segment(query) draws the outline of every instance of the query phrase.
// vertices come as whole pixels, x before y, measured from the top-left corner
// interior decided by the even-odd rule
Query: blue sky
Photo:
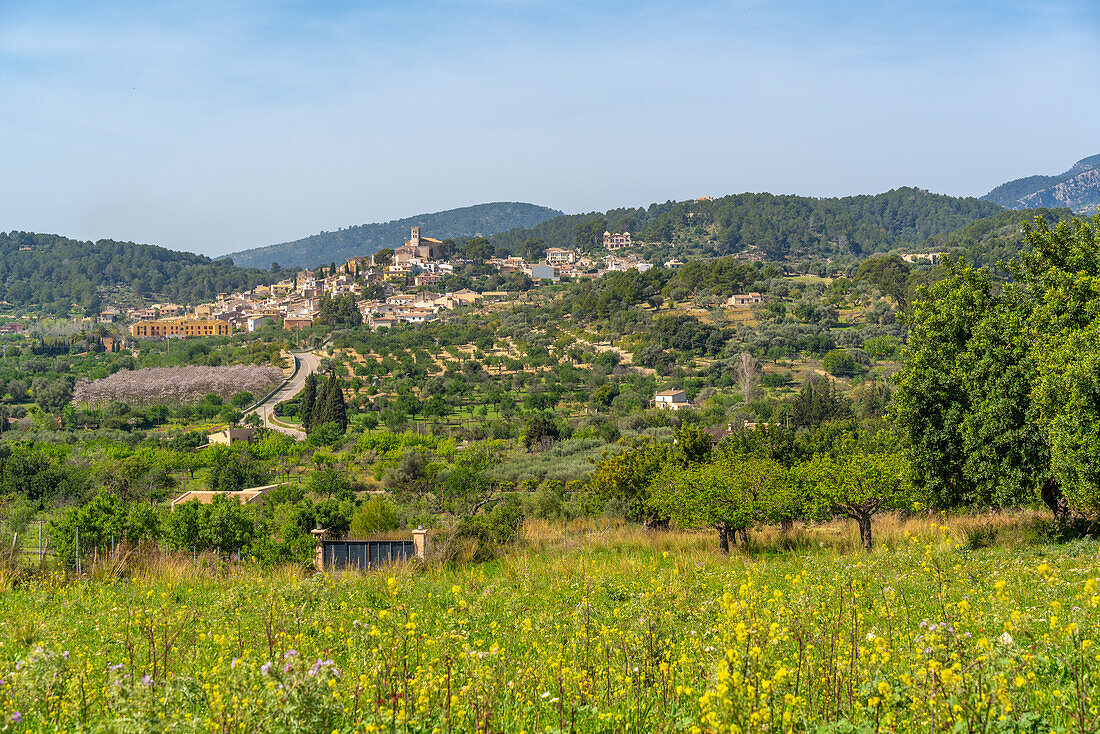
[[[529,201],[573,212],[746,191],[835,196],[914,185],[944,193],[980,195],[1005,180],[1035,173],[1056,173],[1100,149],[1100,11],[1092,0],[1053,2],[793,2],[587,2],[527,0],[364,2],[0,2],[0,230],[25,229],[91,239],[109,237],[215,254],[293,239],[314,232],[494,200]]]

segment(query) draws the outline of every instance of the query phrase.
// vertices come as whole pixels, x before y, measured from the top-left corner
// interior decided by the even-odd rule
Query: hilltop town
[[[472,263],[464,258],[442,258],[443,241],[423,235],[419,226],[411,226],[410,238],[401,246],[372,255],[348,258],[344,263],[296,272],[293,276],[270,285],[260,285],[246,291],[220,295],[215,301],[189,306],[173,303],[161,303],[124,311],[113,307],[102,310],[98,323],[130,322],[130,334],[136,338],[224,336],[237,331],[253,332],[273,325],[292,331],[310,327],[321,317],[324,299],[352,301],[363,322],[374,329],[406,324],[424,324],[438,319],[440,312],[484,302],[508,301],[514,293],[504,290],[477,292],[468,288],[453,291],[437,292],[430,289]],[[581,252],[575,249],[549,247],[536,263],[517,256],[487,258],[483,264],[503,276],[522,276],[530,279],[532,284],[600,277],[606,273],[633,270],[644,273],[654,265],[635,255],[618,253],[640,244],[632,241],[630,233],[603,233],[604,254]],[[670,259],[664,267],[676,267],[684,263]]]

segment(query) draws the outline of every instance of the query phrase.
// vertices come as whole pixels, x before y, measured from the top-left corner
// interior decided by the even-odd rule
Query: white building
[[[655,406],[658,408],[675,410],[691,406],[687,399],[685,390],[666,390],[655,394]]]
[[[573,250],[552,247],[547,249],[546,254],[546,263],[551,266],[558,265],[575,264],[577,260],[577,253]]]
[[[735,294],[730,297],[727,302],[727,305],[731,307],[746,306],[763,302],[762,301],[762,297],[760,293],[753,292],[746,294]]]

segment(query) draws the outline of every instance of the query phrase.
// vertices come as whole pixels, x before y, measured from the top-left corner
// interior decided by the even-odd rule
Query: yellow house
[[[213,319],[205,320],[194,319],[190,320],[166,320],[140,321],[131,326],[132,336],[136,338],[146,338],[176,336],[181,337],[206,336],[220,336],[229,335],[232,331],[232,326],[227,322]]]

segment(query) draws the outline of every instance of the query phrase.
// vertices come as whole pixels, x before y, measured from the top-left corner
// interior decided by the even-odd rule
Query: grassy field
[[[367,574],[304,575],[290,570],[274,575],[154,558],[101,567],[79,581],[49,575],[21,582],[0,597],[0,729],[15,731],[559,732],[670,731],[812,731],[1089,732],[1097,729],[1098,620],[1097,545],[1091,540],[1049,545],[1030,517],[946,522],[885,520],[878,529],[879,551],[859,554],[853,528],[845,524],[755,535],[755,551],[722,557],[708,534],[652,533],[608,520],[528,525],[524,546],[491,563],[457,568],[408,566]]]

